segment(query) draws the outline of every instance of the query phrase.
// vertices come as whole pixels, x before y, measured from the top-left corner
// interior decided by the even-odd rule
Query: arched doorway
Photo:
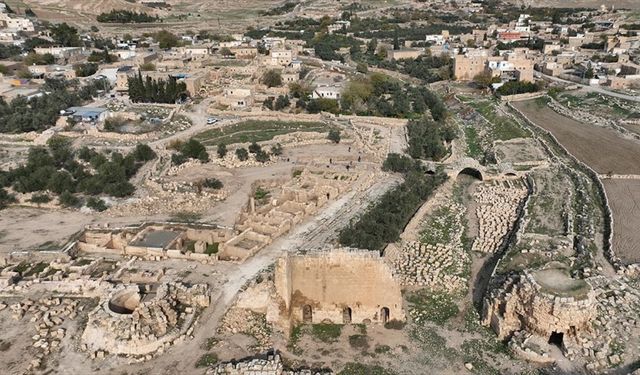
[[[312,311],[312,307],[309,305],[304,305],[302,309],[303,321],[305,323],[312,323],[313,318]]]
[[[380,315],[381,321],[384,325],[385,324],[389,321],[390,316],[390,312],[388,307],[383,307],[381,310]]]
[[[349,307],[345,307],[343,310],[343,323],[346,324],[350,324],[352,321],[352,309]]]
[[[461,175],[465,176],[469,176],[481,181],[483,181],[483,177],[481,172],[477,169],[469,167],[463,169],[458,173],[457,177],[460,177]]]
[[[562,349],[563,347],[563,343],[564,333],[562,332],[553,331],[550,336],[548,342],[548,343],[556,346]]]

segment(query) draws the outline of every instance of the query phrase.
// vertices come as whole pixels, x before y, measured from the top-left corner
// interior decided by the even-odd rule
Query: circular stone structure
[[[117,293],[109,300],[108,306],[111,311],[118,314],[127,315],[132,314],[135,309],[140,305],[141,299],[140,293],[134,290],[127,289]]]

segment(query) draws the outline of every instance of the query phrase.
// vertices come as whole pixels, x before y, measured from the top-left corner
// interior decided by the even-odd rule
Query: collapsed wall
[[[385,323],[390,320],[405,320],[400,285],[394,278],[390,269],[377,252],[357,251],[343,249],[329,252],[324,252],[305,255],[288,255],[277,262],[275,273],[276,301],[279,306],[279,319],[287,327],[300,323]]]

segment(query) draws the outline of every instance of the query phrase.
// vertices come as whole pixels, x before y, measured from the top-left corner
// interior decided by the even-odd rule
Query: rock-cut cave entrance
[[[548,343],[556,346],[560,348],[564,347],[563,346],[564,333],[562,332],[553,331],[550,336],[549,339]]]

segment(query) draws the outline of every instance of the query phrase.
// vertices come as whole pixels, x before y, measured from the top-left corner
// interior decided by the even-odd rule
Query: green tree
[[[274,69],[266,72],[264,74],[262,78],[262,83],[269,87],[269,88],[282,86],[282,77],[280,71]]]
[[[255,142],[252,142],[249,146],[249,148],[248,149],[250,153],[255,154],[261,151],[261,146]]]
[[[137,144],[133,154],[136,161],[144,162],[152,160],[156,158],[157,156],[156,154],[150,146],[146,144]]]
[[[67,207],[76,207],[78,206],[80,202],[79,198],[78,198],[70,192],[68,191],[64,191],[59,197],[59,201],[62,206]]]
[[[209,161],[209,156],[207,152],[205,147],[198,141],[192,138],[183,144],[180,151],[185,157],[194,159],[198,159],[204,162]]]
[[[270,153],[275,156],[277,156],[282,155],[283,151],[282,145],[280,143],[276,143],[278,144],[272,146],[270,150]]]
[[[108,207],[107,207],[105,202],[101,199],[100,198],[90,197],[91,198],[87,199],[86,205],[87,207],[99,212],[105,211]]]
[[[178,46],[179,42],[177,36],[170,32],[166,30],[161,30],[155,34],[154,39],[158,42],[161,49],[167,49],[172,48]]]
[[[217,147],[217,153],[219,158],[224,158],[227,153],[227,149],[226,144],[223,143],[219,143]]]
[[[290,101],[287,95],[279,95],[275,103],[274,108],[276,110],[281,110],[286,108],[289,107],[290,103]]]
[[[255,157],[256,161],[263,163],[264,163],[270,160],[269,154],[263,151],[264,150],[259,150],[259,151],[255,153]]]
[[[331,129],[328,134],[327,138],[333,142],[337,144],[340,142],[341,138],[340,130],[335,129]]]
[[[238,158],[240,161],[244,161],[248,160],[249,156],[247,149],[243,148],[239,148],[235,150],[235,153]]]

